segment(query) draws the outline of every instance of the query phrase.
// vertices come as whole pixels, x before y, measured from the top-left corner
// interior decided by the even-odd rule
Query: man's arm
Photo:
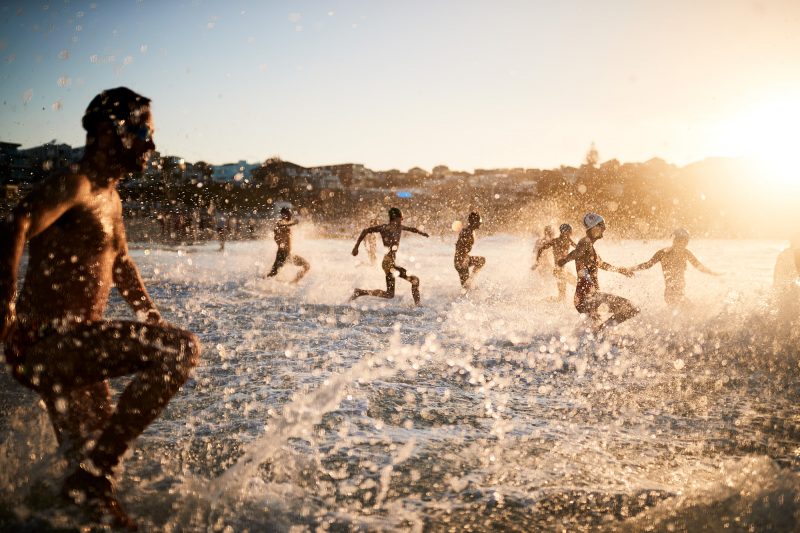
[[[562,267],[571,261],[575,260],[578,256],[580,248],[576,247],[571,251],[564,257],[556,261],[557,267]]]
[[[425,232],[413,227],[403,226],[400,228],[404,231],[415,233],[419,234],[425,237],[429,237],[429,235]]]
[[[374,226],[366,228],[362,231],[358,238],[352,251],[353,256],[358,256],[358,249],[363,239],[370,233],[379,232],[383,226],[379,225],[380,226]]]
[[[537,251],[535,259],[534,270],[538,265],[539,261],[545,250],[550,247],[554,246],[556,239],[551,239],[544,242],[537,246]]]
[[[625,275],[627,277],[633,277],[634,273],[632,269],[622,267],[618,267],[605,262],[598,255],[597,262],[597,267],[600,269]]]
[[[698,270],[704,273],[712,275],[720,275],[720,274],[710,269],[705,266],[688,250],[686,250],[687,258],[692,265]]]
[[[650,260],[630,268],[631,271],[638,271],[648,269],[650,268],[663,259],[664,251],[663,249],[655,253]]]
[[[146,322],[157,323],[161,321],[161,316],[146,290],[140,274],[133,260],[128,253],[128,247],[122,219],[120,214],[115,230],[120,243],[120,247],[113,266],[113,280],[115,285],[123,298],[137,314],[142,313],[146,314]]]
[[[88,183],[85,178],[74,175],[67,175],[46,182],[42,187],[33,191],[21,201],[4,222],[4,227],[0,234],[0,341],[5,339],[15,318],[15,306],[17,274],[25,243],[46,229],[64,213],[75,205],[88,188]]]

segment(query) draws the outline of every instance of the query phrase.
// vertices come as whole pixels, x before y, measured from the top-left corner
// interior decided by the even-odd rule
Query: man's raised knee
[[[165,369],[172,379],[180,383],[185,382],[188,378],[191,370],[199,364],[201,349],[201,345],[199,340],[196,335],[188,331],[178,330],[178,341],[177,352],[173,352],[172,358],[165,355],[164,362],[166,366]]]
[[[187,355],[187,364],[192,368],[196,367],[200,362],[201,344],[198,337],[194,334],[190,332],[185,332],[186,337],[184,341],[185,345],[185,351]]]

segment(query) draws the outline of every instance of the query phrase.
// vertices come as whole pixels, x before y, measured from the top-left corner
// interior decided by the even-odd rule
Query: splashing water
[[[199,334],[205,349],[196,374],[136,444],[121,475],[120,497],[145,527],[170,531],[352,529],[377,530],[513,529],[576,530],[708,527],[793,529],[800,523],[797,475],[800,433],[797,343],[779,332],[765,305],[773,262],[781,245],[763,241],[693,241],[690,247],[709,267],[730,272],[718,279],[688,270],[687,285],[693,308],[675,314],[663,305],[661,273],[653,268],[632,279],[601,272],[603,289],[630,298],[643,313],[599,341],[587,335],[572,305],[546,301],[557,289],[548,272],[531,273],[532,244],[510,235],[479,236],[473,252],[488,259],[471,292],[463,295],[452,263],[453,239],[404,239],[397,262],[421,278],[422,308],[413,308],[408,283],[398,279],[396,299],[387,301],[366,297],[347,304],[352,288],[383,288],[381,267],[348,255],[353,242],[298,237],[295,250],[313,265],[310,274],[297,286],[288,283],[295,273],[291,264],[274,279],[262,279],[275,256],[273,242],[229,242],[223,254],[213,245],[176,249],[138,249],[133,252],[152,294],[167,319]],[[6,421],[0,425],[5,472],[0,479],[1,520],[24,523],[37,516],[54,527],[74,523],[74,516],[50,510],[61,469],[52,435],[34,395],[3,378]],[[605,260],[622,266],[642,262],[664,242],[602,241],[597,248]],[[111,306],[116,317],[128,316],[121,299]]]

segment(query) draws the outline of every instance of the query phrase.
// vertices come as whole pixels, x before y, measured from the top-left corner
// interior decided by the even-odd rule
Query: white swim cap
[[[605,223],[603,217],[595,213],[587,213],[583,219],[583,223],[586,229],[588,230],[596,226],[602,224],[605,228]]]
[[[679,228],[675,230],[674,229],[673,236],[674,238],[679,239],[684,239],[688,240],[690,236],[689,231],[683,228]]]

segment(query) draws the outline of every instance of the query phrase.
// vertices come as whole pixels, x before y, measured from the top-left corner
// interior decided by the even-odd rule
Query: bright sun
[[[800,93],[793,98],[774,100],[752,108],[726,123],[719,136],[719,152],[725,155],[750,158],[755,159],[758,166],[764,170],[763,178],[777,185],[795,187],[800,181],[800,162],[797,155],[800,138]]]

